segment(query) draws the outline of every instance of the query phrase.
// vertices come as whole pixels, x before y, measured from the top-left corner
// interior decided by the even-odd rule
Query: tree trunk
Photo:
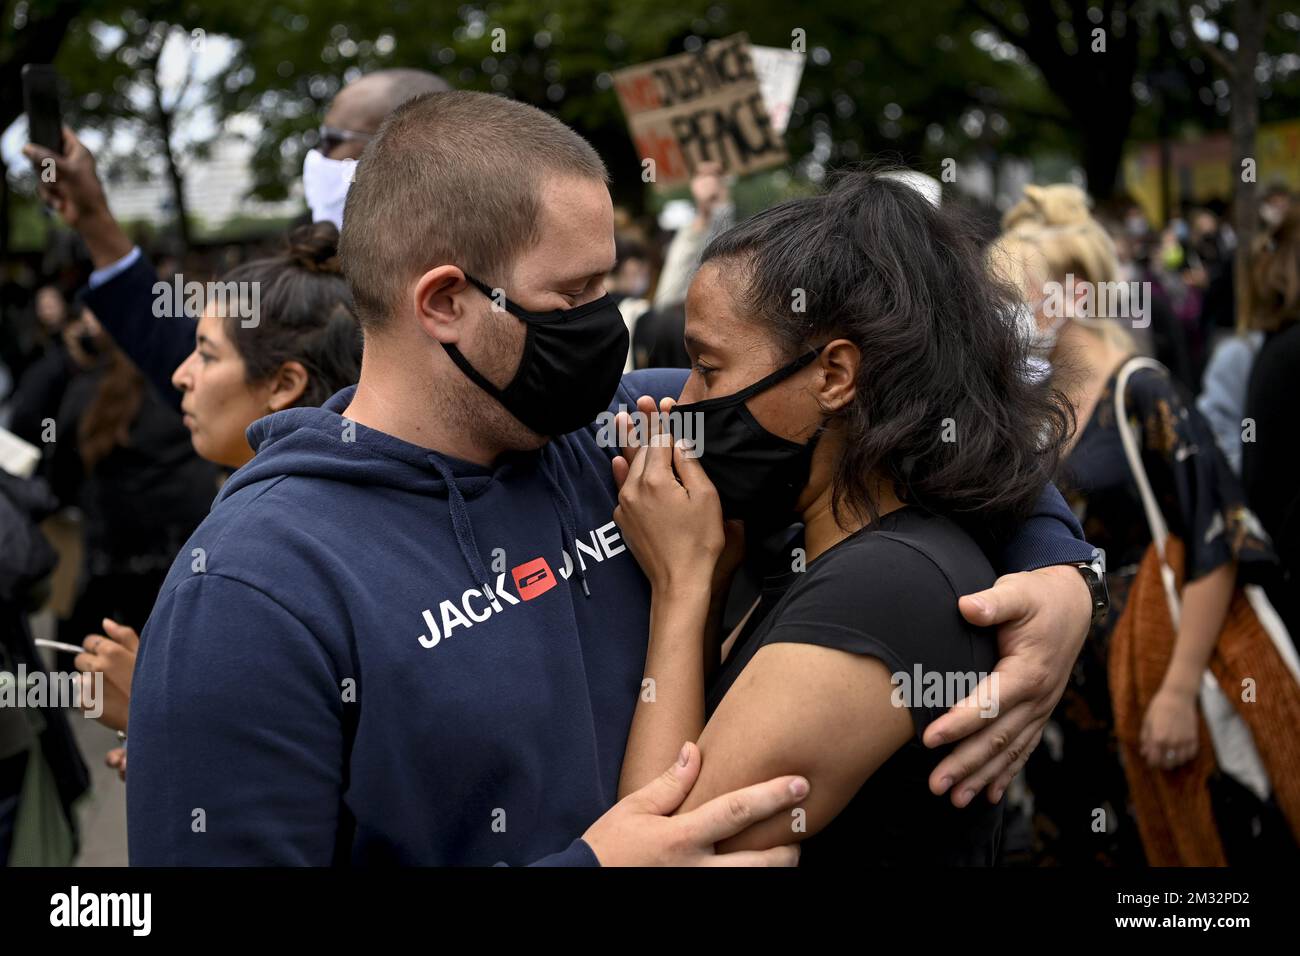
[[[184,183],[171,142],[172,131],[172,116],[164,107],[161,88],[157,73],[157,62],[155,62],[153,70],[149,71],[157,122],[169,178],[173,191],[179,237],[183,251],[189,251],[191,239],[187,208],[184,193]]]
[[[1097,199],[1111,198],[1117,183],[1124,145],[1130,130],[1134,112],[1132,86],[1139,59],[1139,35],[1135,0],[1118,0],[1125,17],[1124,33],[1115,32],[1108,17],[1100,27],[1105,50],[1093,51],[1093,31],[1099,27],[1088,18],[1089,0],[1071,0],[1063,5],[1026,0],[1022,8],[1027,27],[1022,30],[996,10],[985,7],[980,0],[967,0],[968,8],[989,23],[1007,40],[1016,45],[1039,70],[1047,87],[1066,108],[1077,131],[1077,140],[1089,192]],[[1072,54],[1061,43],[1061,26],[1066,18],[1074,29],[1076,48]],[[1113,3],[1107,3],[1107,13],[1112,12]]]
[[[1099,115],[1090,116],[1085,120],[1081,115],[1081,143],[1082,163],[1087,180],[1087,190],[1096,200],[1105,200],[1113,196],[1120,172],[1123,150],[1132,118],[1132,110],[1112,101],[1104,106]]]

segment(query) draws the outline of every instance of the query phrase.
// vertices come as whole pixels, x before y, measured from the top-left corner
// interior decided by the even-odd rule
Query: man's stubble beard
[[[502,404],[453,366],[452,379],[437,383],[442,405],[447,411],[450,426],[460,433],[473,435],[481,446],[502,451],[527,451],[542,447],[549,439],[530,429],[513,416]],[[495,370],[507,364],[499,351],[485,358],[484,367],[478,366],[482,374],[503,390],[518,372],[518,365],[524,350],[520,340],[518,351],[520,358],[513,363],[508,377],[503,380]],[[503,350],[511,346],[497,337],[492,337],[497,349]],[[490,320],[518,321],[507,315],[490,314]]]
[[[456,374],[461,377],[462,383],[446,390],[445,401],[441,403],[447,410],[450,427],[463,434],[473,434],[480,446],[503,451],[522,451],[540,448],[548,439],[530,430],[510,414],[501,404],[456,370]]]

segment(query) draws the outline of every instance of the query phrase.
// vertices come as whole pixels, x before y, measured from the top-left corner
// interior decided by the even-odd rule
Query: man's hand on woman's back
[[[927,728],[923,741],[930,747],[961,741],[931,772],[930,789],[937,794],[951,791],[953,804],[966,807],[986,787],[990,801],[997,801],[1041,740],[1043,729],[1061,696],[1089,630],[1092,599],[1083,577],[1069,564],[1000,576],[991,589],[959,599],[960,612],[973,625],[998,627],[998,643],[1002,658],[986,681],[996,676],[997,716],[989,717],[979,702],[987,699],[990,688],[983,685]]]

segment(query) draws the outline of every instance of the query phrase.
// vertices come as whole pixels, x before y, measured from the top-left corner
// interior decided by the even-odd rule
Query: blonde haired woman
[[[1003,216],[1004,235],[1013,235],[1017,230],[1042,233],[1044,224],[1050,224],[1052,228],[1035,240],[1050,246],[1046,251],[1050,258],[1067,266],[1066,273],[1074,276],[1076,282],[1113,283],[1133,277],[1121,265],[1122,258],[1111,234],[1091,215],[1089,198],[1081,189],[1068,183],[1045,186],[1026,186],[1023,198]],[[1113,323],[1099,330],[1126,352],[1155,355],[1181,369],[1186,362],[1181,336],[1163,290],[1154,282],[1144,286],[1153,293],[1142,300],[1142,322]],[[1101,297],[1093,306],[1092,317],[1111,318],[1108,297]],[[1137,301],[1132,299],[1122,311],[1130,318],[1136,318]],[[1131,283],[1124,282],[1123,290],[1135,288]]]
[[[1111,615],[1094,628],[1055,716],[1059,745],[1040,748],[1030,762],[1026,777],[1034,794],[1037,830],[1048,862],[1136,864],[1142,860],[1115,737],[1106,667],[1109,635],[1124,609],[1130,584],[1151,539],[1137,486],[1124,454],[1115,414],[1115,389],[1119,371],[1136,350],[1127,328],[1134,314],[1099,285],[1120,279],[1112,240],[1088,212],[1086,196],[1074,186],[1029,187],[1024,198],[1003,218],[1007,231],[990,250],[993,269],[1022,290],[1036,350],[1049,367],[1050,383],[1067,397],[1078,422],[1067,451],[1062,488],[1082,522],[1088,539],[1106,552]],[[1186,543],[1183,613],[1164,680],[1146,708],[1141,730],[1141,760],[1175,774],[1201,747],[1197,692],[1236,585],[1238,563],[1271,559],[1268,546],[1208,428],[1192,404],[1163,371],[1146,368],[1131,374],[1123,405],[1141,440],[1141,458],[1170,531]]]
[[[1097,225],[1091,214],[1091,205],[1087,194],[1079,187],[1070,184],[1032,185],[1025,186],[1021,199],[1004,214],[1002,224],[1004,231],[1010,231],[1019,225],[1039,225],[1049,223],[1055,226],[1078,225]]]

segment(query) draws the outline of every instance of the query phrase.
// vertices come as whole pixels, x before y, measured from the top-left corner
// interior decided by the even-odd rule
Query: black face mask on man
[[[627,327],[615,301],[608,294],[574,309],[531,312],[504,298],[504,310],[526,324],[526,338],[518,370],[509,384],[499,389],[478,372],[454,344],[444,344],[444,349],[462,372],[527,427],[541,435],[556,436],[569,433],[590,424],[608,407],[615,394],[626,362],[629,340]],[[465,273],[465,278],[495,303],[492,288]]]
[[[692,431],[702,466],[717,490],[725,517],[741,519],[748,523],[770,525],[787,520],[793,512],[798,496],[809,480],[812,456],[821,429],[806,443],[793,442],[762,428],[744,402],[780,383],[817,359],[822,349],[813,349],[753,384],[730,395],[674,406],[670,420],[677,439],[682,437],[688,416],[699,415],[699,426]]]

